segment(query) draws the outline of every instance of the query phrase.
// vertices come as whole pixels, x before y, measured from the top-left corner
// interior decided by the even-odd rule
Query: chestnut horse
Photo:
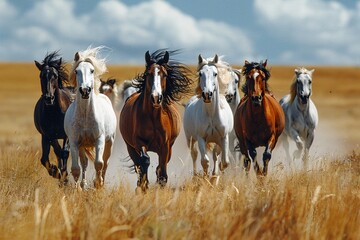
[[[254,168],[257,174],[258,175],[267,176],[268,165],[272,152],[276,145],[278,138],[281,134],[285,125],[285,117],[282,108],[269,90],[267,81],[270,79],[270,73],[268,69],[266,69],[267,61],[258,63],[245,61],[242,72],[245,77],[246,81],[242,88],[244,95],[234,115],[234,127],[236,135],[239,141],[240,152],[245,155],[244,162],[244,167],[247,174],[250,169],[251,159],[254,163]],[[261,171],[256,160],[256,148],[260,146],[265,146],[265,150],[263,154],[263,171]]]
[[[173,103],[178,101],[184,96],[190,93],[190,88],[192,81],[189,77],[191,71],[184,65],[175,61],[169,60],[169,55],[177,52],[171,51],[158,50],[150,55],[148,51],[145,53],[146,66],[144,73],[135,78],[134,84],[140,91],[130,96],[125,103],[120,115],[120,131],[127,146],[128,152],[135,165],[135,170],[138,175],[137,190],[145,191],[148,187],[148,178],[147,173],[150,162],[150,158],[147,152],[152,151],[157,153],[159,158],[159,163],[156,169],[157,181],[161,186],[165,186],[168,180],[167,171],[167,165],[171,157],[172,150],[172,146],[180,131],[180,116]]]
[[[64,130],[64,119],[65,113],[72,100],[70,91],[64,87],[68,84],[68,75],[65,69],[64,64],[59,56],[58,51],[54,51],[53,53],[47,54],[42,63],[35,61],[35,65],[40,71],[40,81],[42,94],[35,106],[34,113],[34,121],[36,128],[41,135],[42,149],[41,163],[47,170],[50,175],[55,178],[61,179],[66,181],[67,173],[67,161],[69,154],[67,143],[68,138]],[[52,146],[58,162],[58,166],[51,164],[49,160],[50,146]],[[60,139],[63,140],[62,148],[58,141]]]

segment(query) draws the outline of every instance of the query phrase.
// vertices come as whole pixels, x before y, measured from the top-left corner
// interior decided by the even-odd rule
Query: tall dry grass
[[[280,169],[276,166],[270,169],[271,173],[263,180],[258,180],[252,174],[247,179],[241,169],[229,169],[221,179],[218,186],[212,187],[206,180],[189,178],[183,183],[175,187],[170,185],[161,190],[153,182],[146,195],[135,195],[134,189],[117,183],[112,188],[107,184],[104,190],[77,192],[72,185],[59,187],[57,181],[49,176],[39,161],[41,152],[40,136],[35,129],[32,116],[35,103],[40,95],[39,72],[33,64],[23,63],[19,64],[0,63],[0,239],[122,239],[127,238],[150,239],[360,239],[360,155],[356,153],[337,158],[324,156],[322,162],[309,171],[288,172]],[[323,126],[327,126],[323,144],[337,138],[346,144],[347,148],[354,149],[359,142],[360,130],[358,124],[360,99],[357,94],[360,90],[360,84],[354,81],[360,77],[360,68],[323,68],[316,68],[313,84],[314,99],[319,109],[320,119],[320,134]],[[294,67],[273,67],[270,84],[277,98],[287,93],[293,74]],[[131,78],[143,70],[143,66],[109,66],[109,75],[122,80]],[[332,149],[342,150],[339,144]]]
[[[360,239],[360,156],[355,153],[341,159],[327,159],[320,168],[309,171],[301,171],[291,174],[273,174],[262,181],[250,176],[246,178],[241,170],[236,173],[230,171],[230,175],[221,178],[218,186],[213,187],[204,179],[189,179],[177,188],[166,187],[161,189],[153,184],[145,195],[136,195],[134,190],[124,186],[79,192],[72,186],[59,187],[57,181],[49,177],[38,161],[39,151],[23,144],[0,149],[0,239],[120,239],[127,238],[150,239]]]

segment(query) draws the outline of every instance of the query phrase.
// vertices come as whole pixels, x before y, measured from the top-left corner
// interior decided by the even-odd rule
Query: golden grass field
[[[252,174],[246,178],[239,162],[227,169],[216,187],[212,186],[206,180],[193,178],[190,172],[192,165],[183,135],[175,142],[173,156],[169,165],[169,184],[161,190],[150,177],[150,190],[144,195],[136,195],[133,187],[137,177],[130,173],[122,160],[127,157],[119,132],[109,168],[104,189],[77,192],[72,184],[59,188],[57,180],[50,177],[40,162],[41,149],[40,136],[33,124],[33,110],[40,93],[39,72],[33,63],[0,63],[0,239],[126,239],[130,238],[145,239],[360,239],[360,129],[358,121],[360,117],[360,67],[317,67],[313,76],[313,99],[319,111],[319,125],[310,154],[310,169],[304,170],[300,161],[295,164],[295,169],[289,167],[281,146],[276,147],[269,168],[269,175],[260,181]],[[269,84],[278,100],[287,93],[293,76],[294,66],[272,66]],[[108,76],[113,76],[120,80],[129,79],[142,70],[142,66],[110,66]],[[152,165],[149,169],[149,175],[155,171]],[[157,164],[157,160],[152,158],[152,164]],[[89,162],[89,169],[94,167]]]

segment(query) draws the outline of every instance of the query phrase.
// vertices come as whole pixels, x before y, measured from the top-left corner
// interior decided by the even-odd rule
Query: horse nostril
[[[163,98],[162,94],[161,96],[160,94],[158,98],[158,103],[160,104],[162,102]]]

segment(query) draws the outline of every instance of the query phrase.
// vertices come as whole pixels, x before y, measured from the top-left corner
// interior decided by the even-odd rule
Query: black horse
[[[35,61],[35,64],[40,71],[40,79],[42,95],[37,102],[34,111],[34,121],[36,128],[42,137],[42,151],[41,162],[51,176],[62,181],[67,181],[67,160],[69,155],[68,140],[64,130],[64,119],[65,113],[73,98],[72,96],[71,88],[66,88],[68,81],[68,74],[65,69],[64,64],[59,56],[58,51],[54,51],[53,53],[47,54],[42,63]],[[58,161],[58,166],[51,164],[49,160],[50,146],[52,146]],[[63,145],[61,148],[58,139],[63,139]]]

